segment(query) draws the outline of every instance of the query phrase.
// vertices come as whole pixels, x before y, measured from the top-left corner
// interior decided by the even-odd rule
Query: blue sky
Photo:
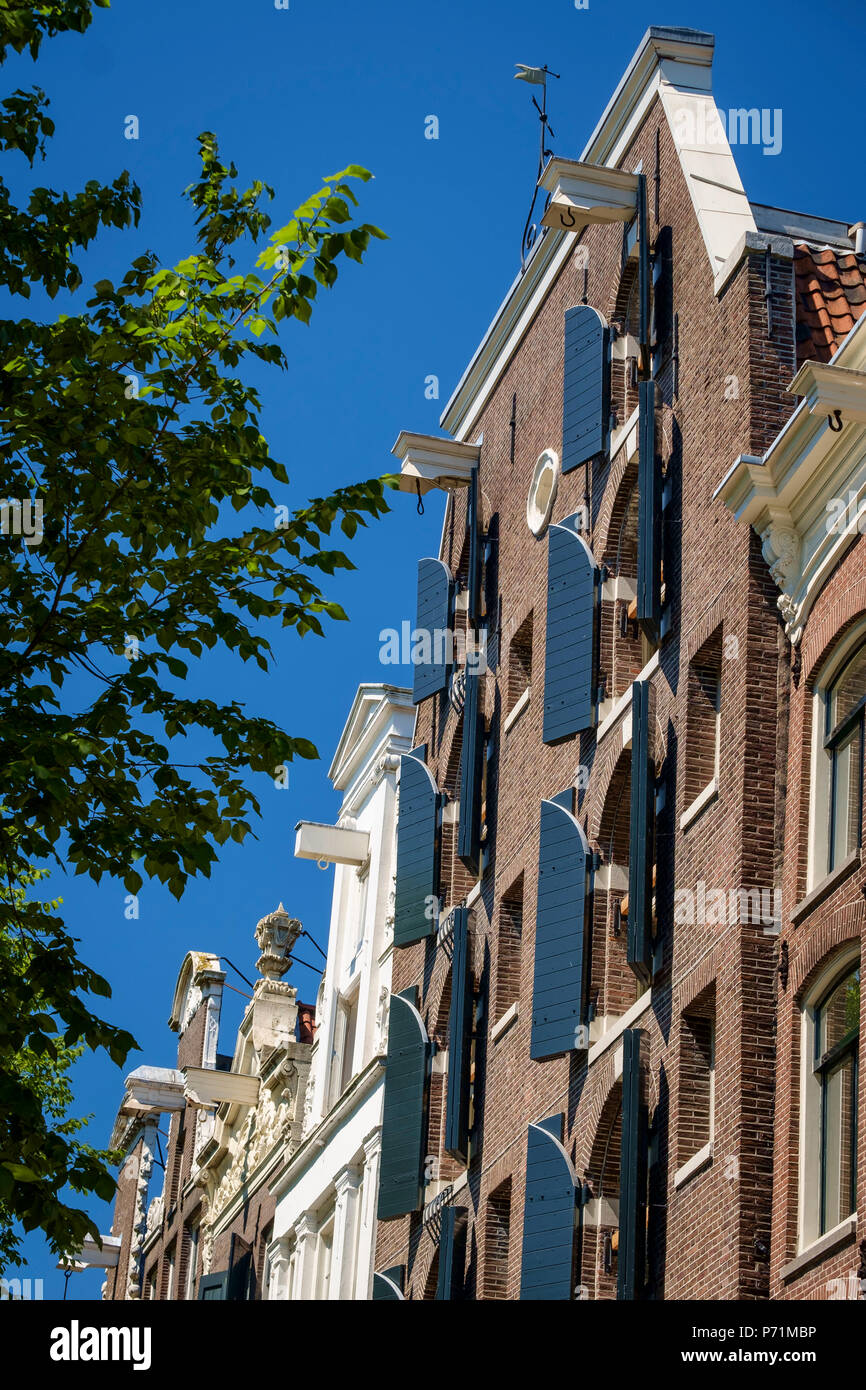
[[[292,0],[285,11],[269,0],[116,0],[110,11],[96,11],[89,33],[47,42],[38,63],[12,58],[0,74],[4,92],[37,82],[49,93],[57,132],[37,181],[72,190],[90,177],[107,181],[127,167],[142,188],[144,212],[137,232],[103,234],[89,263],[93,278],[121,276],[129,260],[150,246],[169,264],[191,251],[190,221],[179,193],[197,174],[195,136],[211,128],[246,182],[259,176],[277,188],[275,219],[283,219],[329,173],[354,161],[374,170],[376,181],[362,189],[361,216],[384,227],[391,240],[374,244],[364,268],[350,267],[316,308],[311,328],[291,323],[283,335],[291,370],[262,379],[264,432],[290,472],[289,504],[391,468],[390,448],[401,428],[436,433],[440,411],[519,266],[519,243],[535,172],[537,129],[527,86],[511,81],[515,62],[547,64],[562,76],[548,99],[556,153],[577,158],[649,22],[679,24],[715,32],[714,88],[719,106],[782,109],[783,147],[776,157],[745,146],[734,151],[748,194],[757,201],[852,221],[866,218],[860,86],[843,87],[844,55],[862,47],[866,22],[853,6],[829,0],[817,12],[799,0],[674,4],[655,11],[629,0],[593,0],[579,11],[571,0],[411,3],[402,0]],[[406,680],[410,672],[380,665],[378,632],[413,616],[416,559],[437,551],[443,504],[433,494],[421,519],[410,496],[392,495],[392,512],[348,546],[358,570],[329,584],[352,622],[332,625],[326,640],[275,633],[276,666],[269,676],[217,657],[193,676],[193,687],[236,700],[317,743],[322,761],[292,766],[289,790],[263,789],[264,818],[246,847],[226,846],[212,879],[193,883],[179,904],[157,885],[144,884],[138,922],[125,920],[122,885],[52,877],[85,959],[113,982],[109,1015],[136,1035],[143,1049],[127,1064],[173,1065],[175,1038],[165,1027],[178,968],[187,948],[227,953],[247,975],[254,971],[254,923],[281,900],[325,946],[333,874],[292,858],[294,824],[301,818],[333,819],[340,801],[326,779],[329,761],[360,680]],[[91,1142],[106,1144],[122,1088],[122,1073],[99,1055],[78,1065],[76,1113],[93,1112]],[[26,1240],[27,1275],[44,1280],[45,1297],[60,1297],[64,1283],[38,1234]],[[244,999],[227,992],[221,1046],[230,1051]],[[102,1276],[96,1271],[74,1277],[69,1297],[98,1298]],[[319,976],[299,966],[291,973],[303,999],[314,1000]],[[139,140],[124,139],[125,117],[139,117]],[[440,401],[424,398],[429,374],[440,378]],[[438,116],[439,140],[425,140],[425,117]],[[90,1208],[107,1232],[111,1210],[95,1201]],[[318,955],[307,942],[301,954],[314,963]]]

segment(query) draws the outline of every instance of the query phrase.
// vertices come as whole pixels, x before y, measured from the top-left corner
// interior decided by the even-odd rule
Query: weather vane
[[[556,136],[549,122],[547,111],[547,80],[549,76],[558,79],[560,75],[553,72],[546,66],[538,67],[517,63],[518,71],[514,74],[515,80],[519,80],[542,87],[542,102],[540,106],[533,94],[532,101],[540,118],[540,141],[538,167],[532,199],[523,234],[521,245],[521,273],[525,270],[526,258],[537,236],[537,226],[532,220],[538,195],[540,178],[547,158],[552,156],[553,150],[546,148],[548,135],[552,140]]]

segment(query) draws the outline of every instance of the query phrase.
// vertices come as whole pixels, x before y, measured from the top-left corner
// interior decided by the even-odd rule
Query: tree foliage
[[[63,1074],[72,1048],[104,1049],[121,1065],[134,1040],[92,1011],[88,996],[108,996],[109,985],[81,961],[57,903],[45,904],[33,891],[34,869],[58,862],[70,873],[118,879],[135,895],[146,877],[158,879],[178,898],[191,875],[209,875],[220,844],[244,839],[260,806],[247,778],[317,754],[313,744],[230,701],[193,691],[189,664],[218,647],[267,671],[273,658],[268,634],[275,626],[322,634],[325,620],[346,618],[321,586],[351,560],[329,537],[337,524],[346,537],[387,509],[381,479],[349,486],[290,510],[283,499],[289,476],[261,430],[259,394],[244,370],[257,364],[285,371],[280,321],[309,322],[319,290],[332,288],[346,259],[360,262],[379,229],[357,220],[354,188],[371,176],[356,165],[334,175],[277,230],[271,231],[272,189],[258,180],[244,189],[209,131],[199,136],[200,174],[185,192],[195,216],[194,248],[178,265],[164,266],[155,252],[139,255],[120,281],[85,282],[80,255],[103,227],[130,228],[139,222],[140,192],[128,174],[67,194],[36,186],[20,208],[0,180],[0,286],[22,301],[69,292],[67,313],[0,319],[0,431],[7,505],[0,543],[0,941],[0,1073],[0,1227],[14,1220],[43,1227],[56,1251],[75,1248],[90,1223],[61,1197],[64,1184],[105,1195],[107,1172],[99,1156],[79,1145],[33,1080],[32,1058],[45,1057]],[[0,60],[9,50],[37,52],[42,36],[89,24],[89,3],[19,5],[0,2]],[[35,164],[54,130],[39,88],[15,92],[0,103],[0,149]],[[177,761],[176,747],[185,738],[196,746],[185,762]]]

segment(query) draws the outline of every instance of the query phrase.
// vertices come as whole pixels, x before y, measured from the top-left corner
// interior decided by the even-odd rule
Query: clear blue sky
[[[388,231],[361,269],[350,267],[315,311],[312,328],[291,323],[284,336],[292,370],[265,380],[263,422],[274,453],[286,461],[292,480],[288,503],[390,470],[392,445],[400,428],[436,433],[439,413],[519,266],[519,242],[535,171],[537,131],[527,86],[511,81],[514,63],[547,64],[560,74],[549,101],[556,153],[577,158],[648,24],[679,24],[715,32],[714,88],[720,107],[782,108],[784,145],[776,158],[749,147],[734,151],[748,194],[757,201],[854,221],[866,218],[861,87],[844,84],[848,56],[862,51],[866,22],[855,6],[828,0],[818,9],[799,0],[671,4],[654,10],[631,0],[594,0],[582,11],[570,0],[442,0],[432,5],[401,0],[294,0],[282,11],[269,0],[116,0],[111,11],[96,11],[89,33],[48,41],[37,64],[13,57],[0,73],[4,93],[37,81],[50,95],[57,133],[37,180],[72,190],[91,177],[107,181],[127,167],[143,189],[144,212],[138,232],[102,234],[92,274],[117,277],[144,247],[153,247],[168,264],[193,249],[181,191],[197,173],[195,136],[212,128],[246,180],[260,176],[278,190],[277,218],[318,187],[321,176],[356,161],[377,175],[362,193],[362,215]],[[325,945],[333,874],[292,858],[294,824],[299,818],[332,819],[339,806],[326,769],[359,681],[407,679],[409,672],[379,665],[379,630],[413,616],[416,560],[437,551],[443,506],[434,493],[422,519],[410,497],[394,494],[391,515],[350,543],[357,570],[329,586],[352,620],[332,627],[326,641],[276,634],[277,667],[270,676],[218,659],[198,673],[199,688],[237,700],[317,743],[322,761],[293,766],[288,791],[264,789],[259,841],[226,848],[214,877],[192,884],[180,905],[158,886],[144,884],[137,923],[125,920],[123,886],[53,876],[84,958],[113,982],[109,1016],[135,1033],[143,1050],[127,1064],[173,1065],[175,1040],[165,1025],[179,965],[187,948],[225,952],[249,975],[254,970],[254,923],[280,900]],[[122,1073],[99,1055],[76,1069],[77,1112],[93,1112],[91,1142],[105,1145],[122,1091]],[[27,1239],[28,1276],[44,1279],[46,1297],[59,1297],[64,1283],[39,1236]],[[243,1000],[228,992],[221,1047],[230,1051]],[[98,1298],[102,1275],[95,1271],[74,1277],[69,1297]],[[303,999],[314,1000],[318,976],[300,967],[291,974]],[[441,400],[424,399],[427,375],[440,378]],[[139,116],[140,140],[124,139],[124,119]],[[423,138],[427,115],[439,117],[439,141]],[[90,1208],[107,1232],[111,1210],[95,1201]]]

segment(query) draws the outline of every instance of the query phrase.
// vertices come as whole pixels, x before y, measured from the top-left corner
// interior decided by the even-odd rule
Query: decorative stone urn
[[[270,983],[276,983],[289,970],[291,953],[302,930],[302,924],[298,919],[290,918],[281,902],[277,909],[261,919],[256,926],[255,935],[261,954],[256,966],[260,974]]]

